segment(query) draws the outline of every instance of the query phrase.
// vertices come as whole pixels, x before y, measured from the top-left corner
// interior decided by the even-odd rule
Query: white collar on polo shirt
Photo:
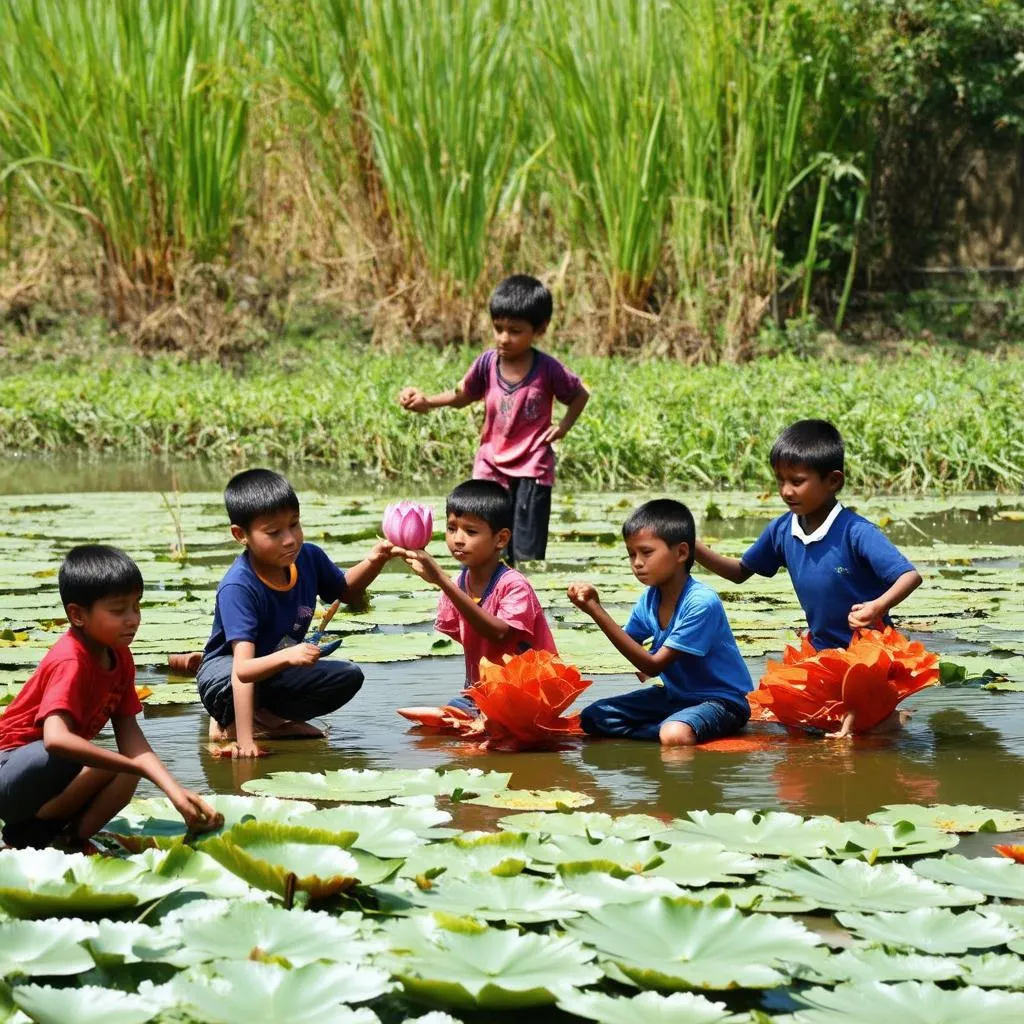
[[[799,518],[795,513],[791,513],[791,531],[793,536],[805,545],[821,540],[826,536],[843,507],[841,503],[837,501],[835,505],[823,523],[811,534],[805,534],[799,522]]]

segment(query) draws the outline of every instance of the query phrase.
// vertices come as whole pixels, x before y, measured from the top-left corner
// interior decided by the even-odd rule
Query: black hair
[[[508,491],[497,482],[480,480],[469,480],[459,485],[449,494],[446,504],[446,516],[472,516],[485,522],[495,534],[502,529],[512,530],[513,518],[513,504]]]
[[[88,610],[95,602],[104,598],[140,594],[144,591],[143,577],[136,563],[123,551],[115,547],[96,544],[75,546],[67,552],[58,574],[59,593],[64,607],[74,603]]]
[[[686,563],[687,570],[692,566],[695,555],[696,530],[694,518],[688,507],[681,502],[671,499],[654,499],[639,506],[629,517],[624,524],[622,530],[623,539],[627,541],[641,530],[647,530],[670,546],[685,543],[689,545],[689,556]]]
[[[835,471],[844,471],[844,443],[838,430],[831,422],[820,419],[804,419],[796,422],[787,427],[774,442],[769,458],[773,470],[780,465],[806,465],[824,477]]]
[[[247,531],[258,517],[268,515],[287,510],[297,513],[301,510],[299,501],[289,482],[280,474],[266,469],[251,469],[240,473],[231,478],[224,491],[224,502],[231,523]]]
[[[517,274],[506,278],[497,285],[490,299],[490,314],[492,321],[499,318],[511,318],[525,320],[536,330],[551,320],[553,309],[553,301],[550,291],[537,279],[529,275]]]

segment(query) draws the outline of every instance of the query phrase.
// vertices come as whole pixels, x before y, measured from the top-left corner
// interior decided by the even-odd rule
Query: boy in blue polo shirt
[[[616,648],[637,668],[641,678],[661,676],[661,685],[650,685],[620,696],[594,702],[582,710],[581,725],[588,734],[660,741],[663,746],[689,746],[728,736],[742,729],[750,714],[746,696],[753,683],[731,631],[722,602],[713,590],[690,576],[695,544],[695,523],[689,508],[675,500],[657,499],[640,506],[625,523],[622,531],[635,577],[649,587],[636,604],[624,628],[620,628],[600,603],[597,591],[588,583],[573,583],[568,590],[569,599],[592,618]],[[651,640],[650,651],[642,645]]]
[[[889,611],[920,586],[921,578],[915,568],[874,524],[842,506],[836,496],[844,482],[844,444],[837,428],[827,420],[807,419],[791,424],[776,440],[769,456],[780,494],[790,511],[773,520],[739,560],[719,555],[698,541],[695,560],[706,569],[739,585],[755,574],[771,577],[782,567],[786,567],[808,623],[810,641],[816,649],[847,647],[855,630],[891,625]]]
[[[363,683],[360,667],[340,659],[320,661],[320,648],[304,641],[319,597],[329,603],[339,599],[355,603],[393,555],[390,543],[378,542],[367,558],[343,573],[318,546],[304,542],[298,498],[286,479],[269,470],[255,469],[239,473],[228,482],[224,496],[233,538],[245,547],[218,586],[212,632],[197,672],[198,695],[211,716],[210,740],[232,744],[219,754],[239,758],[258,757],[266,753],[255,743],[255,733],[274,738],[324,736],[307,720],[333,712],[353,698]]]

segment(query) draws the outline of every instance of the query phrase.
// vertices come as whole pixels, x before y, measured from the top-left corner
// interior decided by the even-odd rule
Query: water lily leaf
[[[488,920],[526,924],[574,917],[590,903],[571,889],[534,876],[519,874],[507,877],[485,872],[474,872],[461,877],[448,872],[423,886],[406,879],[389,886],[377,886],[375,891],[386,906],[389,902],[408,905],[459,916],[468,916]]]
[[[766,884],[812,901],[821,907],[836,910],[910,910],[920,907],[959,906],[983,903],[985,898],[980,892],[957,885],[921,884],[924,880],[903,864],[871,864],[855,860],[842,861],[793,859],[786,863],[769,868],[761,873],[760,880]]]
[[[836,918],[842,925],[857,935],[870,940],[892,946],[903,946],[934,954],[949,954],[964,953],[971,949],[983,949],[1003,945],[1015,937],[1014,929],[996,916],[972,911],[957,913],[947,909],[923,908],[904,913],[879,913],[873,914],[839,913]]]
[[[416,942],[394,947],[377,960],[401,980],[407,996],[423,1003],[461,1009],[512,1009],[553,1004],[560,987],[593,985],[602,974],[591,962],[595,954],[570,938],[538,933],[486,928],[476,931],[452,931],[435,927],[428,919],[415,919],[406,936],[418,935]]]
[[[197,703],[199,699],[195,684],[175,684],[154,685],[144,700],[145,706],[155,706],[189,704]]]
[[[1010,954],[985,953],[987,954],[961,957],[957,962],[964,972],[964,979],[967,984],[987,988],[1004,988],[1024,991],[1024,958]]]
[[[359,865],[356,859],[341,843],[351,844],[356,837],[354,833],[340,834],[283,824],[247,822],[236,826],[221,836],[204,842],[204,851],[250,884],[284,898],[294,890],[307,892],[311,899],[323,899],[355,886],[359,873]]]
[[[376,968],[337,963],[313,963],[290,969],[268,962],[224,960],[211,965],[212,974],[203,969],[192,969],[174,978],[170,985],[180,1004],[199,1019],[231,1024],[317,1024],[328,1021],[332,1024],[371,1024],[378,1019],[370,1010],[345,1010],[340,1004],[370,1000],[395,988],[385,972]]]
[[[179,963],[183,965],[199,961],[189,958],[181,959],[179,955],[182,943],[180,929],[175,922],[163,923],[157,928],[137,922],[102,920],[97,923],[97,933],[86,940],[86,945],[96,964],[104,968],[119,966],[126,963],[157,962]]]
[[[257,891],[203,851],[179,842],[168,849],[150,849],[130,859],[141,864],[155,875],[179,882],[183,893],[198,893],[215,898],[252,898]],[[261,892],[259,898],[265,898]]]
[[[13,998],[19,1008],[38,1024],[66,1024],[69,1020],[79,1024],[144,1024],[155,1017],[161,1010],[161,1006],[139,995],[93,986],[58,988],[24,984],[13,989]]]
[[[966,1020],[983,1021],[987,1024],[1011,1024],[1024,1018],[1024,995],[988,991],[974,986],[950,991],[930,982],[909,981],[898,984],[867,982],[840,985],[833,989],[815,988],[793,995],[805,1008],[787,1018],[795,1024],[834,1024],[873,1021],[899,1021],[903,1024],[961,1024]]]
[[[926,807],[910,804],[886,805],[868,816],[870,821],[885,824],[896,824],[901,821],[908,821],[915,825],[935,828],[954,833],[994,832],[1006,832],[1024,829],[1024,814],[1012,811],[995,809],[977,805],[931,805]]]
[[[456,769],[447,771],[398,769],[383,771],[368,769],[343,769],[322,773],[290,772],[271,773],[268,777],[245,782],[242,787],[247,793],[331,802],[376,802],[399,796],[422,795],[451,795],[457,791],[480,793],[501,790],[507,787],[512,773],[486,772],[476,769]]]
[[[598,907],[609,904],[643,902],[657,896],[680,897],[690,895],[669,879],[623,871],[616,865],[591,861],[558,865],[558,874],[564,884],[591,902],[591,906]]]
[[[507,790],[499,792],[482,794],[463,802],[470,804],[503,809],[520,810],[555,811],[561,807],[574,808],[587,806],[594,803],[594,798],[584,793],[568,790]]]
[[[610,905],[564,923],[566,932],[606,954],[629,979],[643,987],[674,991],[692,988],[774,987],[785,983],[784,965],[790,961],[799,963],[823,941],[796,921],[764,915],[746,915],[738,909],[695,904],[687,900],[660,897],[643,903]]]
[[[434,836],[436,827],[452,821],[452,814],[434,807],[432,801],[429,807],[403,806],[345,806],[310,811],[296,816],[291,823],[332,832],[356,832],[358,836],[351,846],[385,858],[403,858]]]
[[[723,1003],[712,1002],[705,997],[690,992],[679,992],[664,996],[654,992],[645,992],[630,998],[569,989],[559,993],[557,1006],[566,1012],[604,1024],[636,1024],[639,1020],[647,1024],[724,1024],[746,1020],[747,1016],[733,1015]]]
[[[450,842],[434,843],[413,851],[406,859],[399,871],[400,876],[413,878],[440,869],[454,875],[462,877],[472,872],[489,872],[509,876],[520,873],[529,862],[528,835],[519,833],[503,832],[458,837]]]
[[[56,850],[6,850],[0,850],[0,909],[14,917],[25,918],[53,917],[68,914],[92,916],[151,902],[181,888],[183,882],[158,876],[146,870],[142,864],[114,858],[86,857],[79,854],[65,854]]]
[[[923,860],[913,866],[918,875],[937,881],[957,885],[969,885],[981,893],[1006,899],[1024,899],[1024,866],[1002,857],[986,858],[968,858],[961,855],[947,855],[941,858]]]
[[[515,832],[544,832],[551,835],[580,836],[589,835],[596,838],[613,837],[624,839],[641,839],[667,832],[671,826],[651,815],[631,814],[614,817],[602,812],[586,812],[552,813],[534,812],[505,816],[498,821],[500,828]]]
[[[841,982],[908,981],[942,981],[957,978],[962,974],[959,962],[953,958],[915,954],[907,954],[894,952],[882,946],[860,946],[842,951],[836,955],[828,955],[820,962],[813,964],[807,973],[813,981]]]
[[[74,919],[60,919],[43,921],[0,920],[0,978],[9,974],[38,975],[65,975],[81,973],[91,968],[93,959],[81,943],[97,933],[97,925]]]

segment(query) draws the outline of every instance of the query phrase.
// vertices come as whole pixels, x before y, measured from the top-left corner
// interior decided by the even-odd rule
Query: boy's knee
[[[691,726],[683,722],[671,721],[663,724],[659,731],[659,740],[662,746],[672,747],[685,746],[695,746],[698,742],[697,735]]]
[[[585,733],[592,735],[596,734],[600,732],[599,722],[600,720],[598,704],[590,704],[581,711],[580,718],[580,723],[581,727]]]

